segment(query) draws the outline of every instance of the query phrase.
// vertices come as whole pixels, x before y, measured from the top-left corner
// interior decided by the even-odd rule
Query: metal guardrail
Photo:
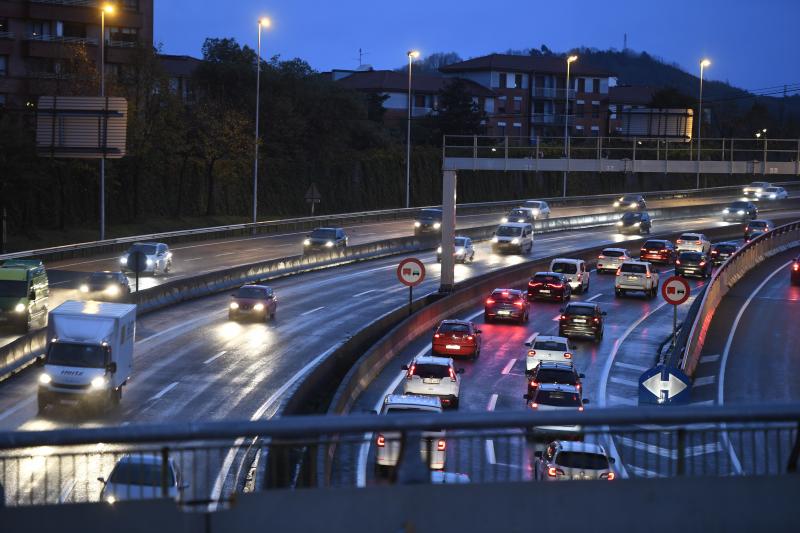
[[[706,337],[719,304],[732,287],[746,274],[766,259],[789,248],[800,246],[800,220],[777,228],[747,243],[727,260],[714,274],[706,287],[696,316],[691,324],[687,342],[681,358],[681,367],[690,377],[694,373],[704,346]]]

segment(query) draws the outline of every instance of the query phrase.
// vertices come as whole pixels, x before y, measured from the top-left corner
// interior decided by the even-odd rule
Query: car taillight
[[[548,284],[548,286],[552,288],[556,288],[558,289],[563,288],[563,284]]]
[[[711,252],[711,255],[718,255],[719,253],[719,252],[715,250]]]
[[[434,338],[438,339],[439,338],[442,336],[438,333],[436,333],[435,335],[434,333]]]
[[[581,412],[585,411],[584,410],[584,406],[582,405],[578,407],[578,411]]]
[[[616,276],[621,276],[621,268],[616,271]]]
[[[678,259],[676,259],[675,263],[676,265],[680,265],[681,263],[682,262]]]
[[[474,336],[473,335],[469,335],[465,338],[469,341],[473,341],[474,340]]]
[[[676,242],[678,243],[676,244],[681,244],[684,242],[680,239],[679,238]]]
[[[503,297],[508,297],[509,294],[508,291],[503,291],[502,294]]]
[[[496,301],[490,298],[486,300],[486,305],[493,305],[495,302]]]
[[[538,403],[532,403],[531,402],[530,407],[533,409],[538,409]]]
[[[567,316],[565,315],[561,315],[560,318],[560,320],[566,320],[567,318]]]
[[[608,472],[610,473],[600,475],[600,479],[604,479],[610,481],[614,480],[616,477],[615,473],[613,472]]]
[[[452,382],[455,382],[456,380],[456,374],[453,368],[449,368],[449,375]]]
[[[651,273],[648,271],[646,274],[646,278],[651,278]]]
[[[599,323],[600,321],[599,317],[596,317],[593,319],[595,323]]]
[[[694,243],[697,245],[701,245],[702,243],[703,242],[699,240]]]
[[[522,300],[518,300],[514,302],[514,305],[521,308],[523,307],[523,302]]]
[[[599,254],[598,259],[605,259],[605,256],[604,255],[600,255]]]
[[[533,387],[537,387],[539,386],[539,382],[535,380],[533,380],[530,382],[530,386]]]
[[[415,365],[410,366],[407,373],[407,379],[411,379],[413,377],[415,370]]]
[[[536,351],[534,350],[529,350],[527,354],[529,356],[527,357],[532,357],[536,355]]]
[[[376,439],[376,443],[377,447],[384,447],[385,445],[385,438],[383,435],[379,434]]]
[[[549,467],[548,470],[548,476],[551,477],[556,477],[559,475],[564,475],[564,471],[560,469],[555,467]]]
[[[566,359],[570,359],[572,358],[572,354],[568,352],[565,352],[564,354],[564,358]]]
[[[446,441],[443,439],[439,439],[437,445],[437,451],[445,451],[446,449]]]
[[[701,267],[705,265],[706,263],[706,261],[700,261],[699,266],[701,266]]]
[[[800,269],[800,263],[795,262],[792,267],[794,271],[799,271]]]

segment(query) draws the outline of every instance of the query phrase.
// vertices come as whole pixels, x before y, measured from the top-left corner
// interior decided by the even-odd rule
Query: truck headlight
[[[127,256],[124,256],[120,258],[120,264],[125,265],[126,265],[128,260]]]
[[[310,239],[306,239],[303,241],[303,245],[305,246],[309,246],[311,245],[311,241]]]
[[[520,241],[519,238],[513,238],[511,242],[511,244],[519,244]]]
[[[264,309],[264,304],[260,303],[258,303],[254,305],[254,310],[257,311],[263,311]]]
[[[521,218],[516,221],[519,223],[524,223],[525,221],[526,220]]]
[[[102,389],[106,387],[107,383],[107,379],[103,376],[98,376],[91,380],[91,388],[94,389]]]
[[[437,222],[436,223],[435,222],[433,226],[434,228],[435,229],[439,229],[441,227],[441,223]]]
[[[45,373],[41,373],[39,377],[39,383],[45,385],[49,384],[52,382],[52,378],[49,374]]]
[[[637,207],[637,203],[633,202],[630,205],[631,208],[633,208]]]
[[[414,223],[414,227],[418,228],[421,227],[421,223],[419,221],[415,221]]]
[[[239,308],[239,304],[236,302],[231,302],[229,306],[229,308],[234,310]]]
[[[120,290],[118,286],[116,285],[111,285],[106,288],[106,293],[112,296],[115,296],[119,294]]]
[[[440,245],[437,249],[437,253],[440,254],[442,253],[442,248]]]
[[[89,286],[86,284],[82,284],[80,287],[80,292],[84,293],[88,293],[89,291]]]
[[[25,304],[21,303],[19,303],[15,306],[14,311],[17,313],[23,313],[26,309],[26,308]]]
[[[776,198],[776,194],[770,194],[770,199],[774,199]]]
[[[148,258],[147,260],[146,258],[146,265],[148,266],[152,266],[154,264],[153,260]]]
[[[726,214],[730,213],[730,209],[727,209],[727,208],[723,210],[723,214]]]
[[[325,246],[329,248],[334,246],[334,245],[333,241],[327,241],[325,244]]]

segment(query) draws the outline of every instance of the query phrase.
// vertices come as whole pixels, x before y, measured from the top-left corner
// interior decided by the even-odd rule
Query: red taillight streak
[[[382,435],[378,435],[376,441],[376,445],[379,447],[384,447],[385,445],[385,437]]]
[[[793,268],[794,271],[799,271],[800,269],[800,264],[798,263],[794,263],[792,268]]]
[[[437,445],[437,450],[440,451],[445,451],[446,449],[446,441],[443,439],[439,439]]]
[[[486,305],[493,305],[495,302],[496,301],[490,298],[486,300]]]
[[[530,357],[535,356],[536,353],[535,350],[529,350],[528,352],[528,356]]]
[[[562,470],[555,467],[549,467],[548,470],[548,476],[551,477],[556,477],[559,475],[564,475],[564,473]]]
[[[560,318],[560,320],[565,320],[567,319],[566,315],[561,315]]]
[[[614,472],[609,472],[606,479],[609,481],[610,481],[614,480],[616,476]]]
[[[554,288],[559,288],[557,289],[563,288],[563,284],[548,284],[549,287]]]
[[[415,365],[412,365],[409,369],[407,375],[407,379],[411,379],[413,377],[415,370]]]
[[[455,382],[456,380],[456,374],[453,368],[449,368],[449,375],[452,382]]]
[[[539,382],[534,380],[535,381],[531,381],[530,384],[533,387],[537,387],[539,386]]]

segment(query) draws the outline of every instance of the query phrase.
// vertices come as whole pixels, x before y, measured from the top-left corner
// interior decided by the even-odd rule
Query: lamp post
[[[106,14],[112,15],[115,10],[114,5],[109,3],[103,3],[100,10],[101,16],[100,48],[100,97],[105,97],[105,19]],[[103,149],[100,162],[100,240],[105,240],[105,167],[106,132],[104,131],[101,136]],[[107,117],[103,117],[102,128],[105,129],[107,125]]]
[[[408,60],[408,100],[407,105],[408,109],[407,130],[407,143],[406,166],[406,188],[405,207],[410,208],[410,167],[411,145],[411,131],[412,109],[412,66],[413,60],[419,57],[420,52],[416,50],[411,50],[407,52]]]
[[[569,121],[569,101],[570,79],[570,69],[571,63],[575,62],[578,58],[575,54],[567,58],[566,63],[566,84],[565,88],[564,137],[564,157],[567,158],[566,164],[568,165],[568,143]],[[567,197],[567,171],[565,168],[563,175],[563,184],[562,189],[563,197]]]
[[[256,106],[255,117],[254,163],[253,178],[253,196],[252,221],[254,225],[251,232],[254,236],[257,232],[255,225],[257,223],[258,189],[258,170],[259,138],[260,84],[261,47],[262,33],[262,28],[271,26],[271,20],[266,17],[261,17],[258,21],[257,58]]]
[[[711,65],[710,59],[703,59],[700,63],[700,79],[699,94],[698,117],[697,144],[697,158],[698,162],[696,180],[696,188],[700,189],[701,141],[702,113],[703,78],[705,68]]]

